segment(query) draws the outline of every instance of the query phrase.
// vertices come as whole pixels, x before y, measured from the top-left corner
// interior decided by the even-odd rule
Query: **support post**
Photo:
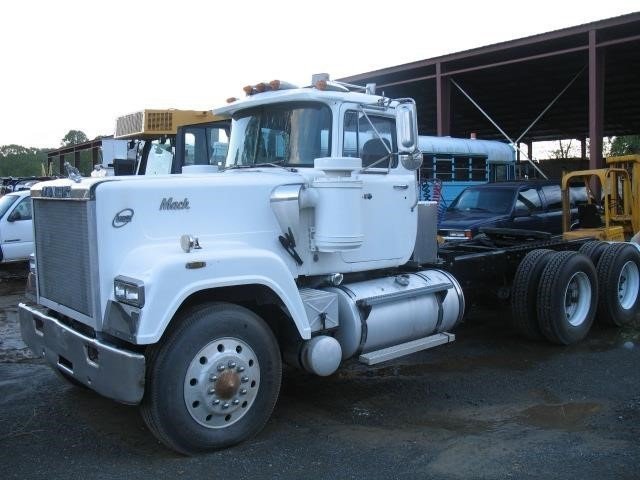
[[[603,138],[604,98],[604,69],[605,65],[604,50],[597,48],[597,33],[594,29],[589,32],[589,136],[590,140],[589,157],[589,169],[602,168],[604,163],[602,158]]]
[[[96,147],[94,146],[91,151],[92,157],[92,167],[96,167],[94,166],[99,163],[99,154],[98,156],[99,151],[99,147]]]
[[[533,152],[532,143],[534,143],[530,140],[529,139],[526,143],[527,149],[527,156],[529,159],[533,159]]]
[[[587,138],[583,137],[580,139],[581,149],[581,158],[582,160],[586,160],[586,139]]]
[[[439,61],[436,65],[436,89],[437,131],[437,136],[446,136],[450,135],[451,125],[451,115],[450,117],[451,102],[450,85],[448,77],[442,75],[444,68]]]
[[[79,151],[75,151],[74,154],[74,167],[78,169],[79,169],[80,165],[80,156],[81,152]]]
[[[62,176],[66,175],[65,174],[64,164],[65,162],[65,156],[64,154],[60,154],[59,159],[59,174]]]

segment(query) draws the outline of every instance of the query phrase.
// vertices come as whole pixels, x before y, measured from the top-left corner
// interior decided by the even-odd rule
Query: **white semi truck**
[[[464,298],[459,282],[446,270],[428,267],[437,263],[435,205],[418,203],[416,172],[422,160],[418,143],[416,108],[411,99],[391,99],[375,95],[372,86],[360,90],[319,77],[307,89],[276,81],[246,88],[248,96],[214,112],[234,119],[225,169],[216,172],[213,166],[173,176],[60,179],[35,185],[32,190],[36,256],[37,304],[21,304],[19,308],[23,340],[67,379],[125,404],[139,404],[148,428],[168,447],[187,454],[233,445],[256,434],[269,419],[279,393],[283,360],[316,375],[332,375],[347,358],[375,364],[455,340],[451,331],[464,315]],[[552,333],[557,325],[574,334],[565,344],[585,336],[595,314],[594,266],[586,256],[572,252],[548,253],[528,262],[538,273],[517,279],[519,290],[535,292],[544,256],[563,276],[544,278],[546,286],[566,293],[553,297],[550,314],[540,313]],[[481,275],[475,248],[469,241],[462,252],[451,247],[445,256],[460,269],[469,258],[476,262],[473,275]],[[528,323],[537,298],[524,295],[524,314]],[[484,258],[505,258],[506,247]],[[507,258],[522,258],[527,250],[521,247]],[[558,321],[546,321],[564,307]]]

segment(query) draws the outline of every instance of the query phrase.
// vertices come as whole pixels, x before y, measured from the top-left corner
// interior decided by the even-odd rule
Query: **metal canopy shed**
[[[504,139],[503,135],[480,110],[484,111],[512,140],[528,144],[530,154],[532,141],[578,138],[582,140],[584,157],[585,139],[591,137],[589,159],[591,168],[602,166],[602,136],[640,134],[640,12],[555,31],[347,77],[341,80],[352,83],[374,82],[387,95],[395,97],[412,96],[418,104],[421,134],[467,137],[472,133],[483,139]]]

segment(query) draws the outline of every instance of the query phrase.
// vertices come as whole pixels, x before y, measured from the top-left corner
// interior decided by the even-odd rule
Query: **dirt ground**
[[[613,330],[596,326],[586,341],[568,348],[520,340],[506,325],[507,311],[498,308],[471,315],[459,329],[457,342],[373,368],[351,362],[330,378],[318,378],[290,370],[285,371],[280,400],[268,425],[257,437],[234,448],[190,458],[177,455],[160,445],[148,432],[135,408],[119,405],[87,391],[68,385],[41,361],[32,357],[20,340],[15,313],[24,288],[23,277],[7,273],[0,277],[0,469],[3,478],[119,478],[154,479],[161,478],[322,478],[345,479],[435,478],[442,479],[491,478],[560,478],[567,479],[640,478],[640,328]]]

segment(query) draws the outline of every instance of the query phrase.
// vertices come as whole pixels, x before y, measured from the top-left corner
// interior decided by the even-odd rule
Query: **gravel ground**
[[[286,369],[280,399],[268,426],[254,439],[227,450],[189,458],[177,455],[160,445],[146,429],[136,409],[108,401],[91,392],[68,385],[38,359],[34,359],[20,341],[15,319],[16,305],[25,286],[22,278],[0,275],[0,469],[3,478],[101,478],[153,480],[157,478],[311,478],[356,479],[427,478],[450,479],[483,478],[558,478],[569,479],[640,478],[640,327],[617,330],[595,327],[587,340],[573,347],[560,347],[520,340],[503,324],[508,312],[498,308],[472,315],[458,330],[457,342],[371,369],[353,362],[329,378],[317,378]]]

